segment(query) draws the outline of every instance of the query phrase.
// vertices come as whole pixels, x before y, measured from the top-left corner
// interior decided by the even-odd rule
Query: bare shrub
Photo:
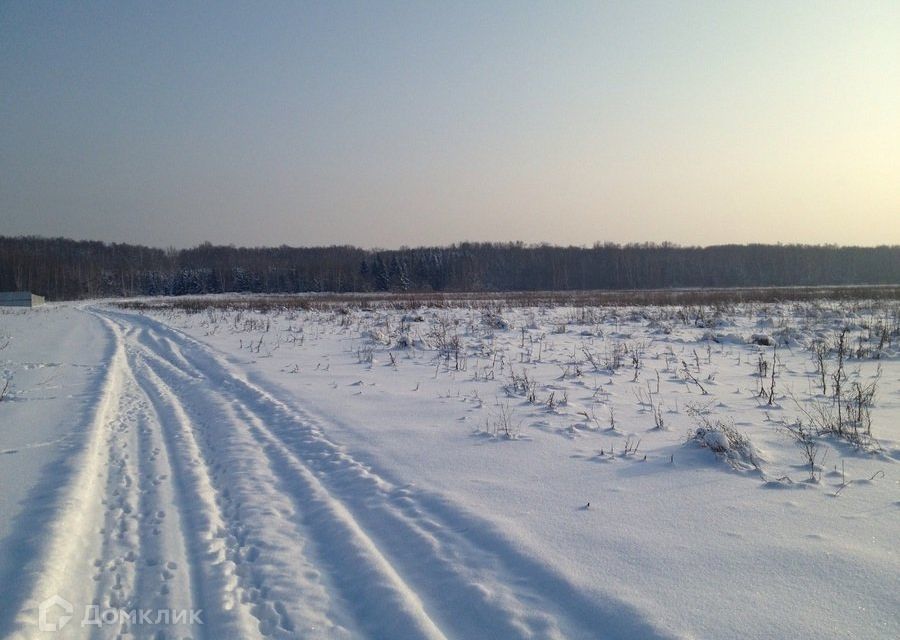
[[[492,412],[486,417],[483,431],[491,436],[495,438],[516,439],[519,435],[521,427],[521,421],[516,419],[513,411],[510,407],[509,402],[503,402],[496,400],[496,410]]]
[[[821,467],[827,454],[827,450],[824,450],[820,458],[819,454],[820,448],[816,438],[816,432],[814,428],[804,424],[799,420],[791,424],[785,424],[784,428],[803,450],[805,463],[809,470],[810,477],[809,478],[810,482],[817,483],[821,480]]]
[[[827,341],[820,339],[812,342],[811,347],[813,354],[816,367],[816,372],[819,378],[822,389],[822,396],[827,395],[827,379],[828,375],[827,362],[827,355],[829,350]]]
[[[881,449],[880,445],[872,433],[872,425],[871,410],[874,406],[881,373],[880,366],[870,381],[864,384],[856,381],[847,386],[841,383],[846,381],[843,372],[843,361],[839,359],[838,367],[834,375],[833,397],[829,399],[813,399],[803,402],[792,396],[794,403],[803,416],[805,424],[818,436],[832,436],[843,440],[862,450],[873,452]]]

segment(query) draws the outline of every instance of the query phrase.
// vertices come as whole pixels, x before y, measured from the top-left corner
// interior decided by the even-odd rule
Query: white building
[[[0,292],[0,306],[29,307],[35,307],[44,304],[44,297],[32,293],[27,291],[17,291],[15,292]]]

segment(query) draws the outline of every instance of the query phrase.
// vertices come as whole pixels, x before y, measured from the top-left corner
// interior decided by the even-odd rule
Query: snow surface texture
[[[107,306],[53,306],[0,314],[0,361],[11,384],[0,404],[0,635],[16,637],[367,638],[900,638],[900,466],[900,341],[897,306],[822,303],[699,309],[649,308],[272,311],[126,312]],[[828,406],[833,382],[823,395],[812,347],[824,339],[828,374],[837,368],[834,344],[848,325],[845,389],[877,382],[867,447],[827,433],[816,436],[812,468],[791,428],[815,406]],[[100,626],[80,626],[80,613],[91,603],[103,610],[202,610],[203,625],[132,624],[125,618]],[[77,617],[58,632],[38,632],[39,603],[55,594],[72,603]]]

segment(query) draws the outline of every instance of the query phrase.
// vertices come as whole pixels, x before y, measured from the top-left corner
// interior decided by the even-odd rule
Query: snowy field
[[[510,307],[500,301],[457,308],[317,305],[313,309],[230,307],[224,298],[209,298],[179,311],[156,299],[135,310],[97,302],[0,311],[0,637],[195,638],[898,638],[900,631],[900,305],[897,301],[658,307]]]

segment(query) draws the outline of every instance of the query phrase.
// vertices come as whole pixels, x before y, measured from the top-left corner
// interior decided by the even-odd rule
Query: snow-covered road
[[[502,638],[655,637],[661,634],[628,614],[625,603],[589,601],[567,582],[450,503],[382,478],[326,437],[321,419],[242,376],[204,345],[148,317],[102,309],[90,310],[107,328],[113,346],[79,472],[69,483],[63,516],[56,520],[30,588],[15,595],[21,599],[13,636],[34,637],[38,603],[57,595],[72,605],[75,617],[51,637],[116,637],[125,630],[145,638],[162,631],[167,637],[244,638],[263,637]],[[176,611],[201,611],[202,625],[173,626]],[[154,612],[138,621],[109,612]]]

